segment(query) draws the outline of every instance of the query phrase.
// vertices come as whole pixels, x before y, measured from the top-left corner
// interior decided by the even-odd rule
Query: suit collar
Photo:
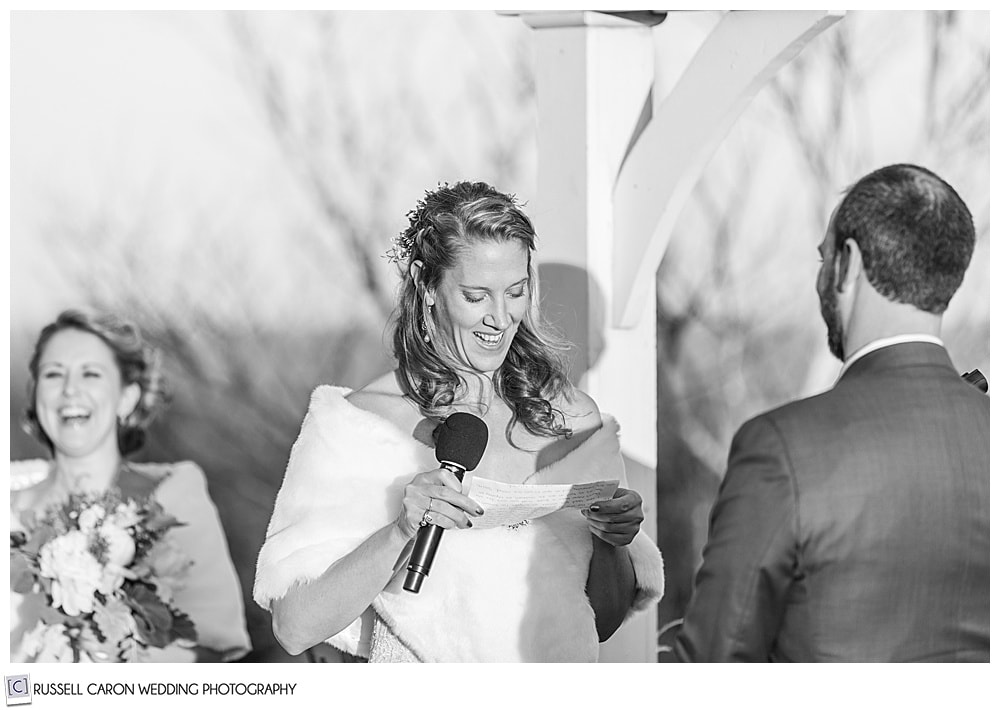
[[[953,372],[957,372],[945,348],[934,343],[910,341],[880,348],[868,353],[851,364],[843,373],[838,383],[848,380],[889,370],[916,365],[944,367]]]
[[[855,361],[868,354],[878,349],[906,342],[927,342],[936,344],[943,347],[945,345],[939,337],[934,335],[923,333],[910,333],[881,338],[874,340],[859,348],[847,358],[842,368],[841,374],[847,370]]]

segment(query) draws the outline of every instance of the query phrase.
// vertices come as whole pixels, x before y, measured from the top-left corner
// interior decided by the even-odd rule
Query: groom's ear
[[[863,272],[863,262],[860,248],[854,239],[848,238],[835,256],[837,272],[837,290],[842,293],[856,282]]]

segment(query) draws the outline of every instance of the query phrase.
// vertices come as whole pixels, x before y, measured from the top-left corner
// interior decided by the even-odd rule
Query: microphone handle
[[[425,577],[429,575],[431,566],[444,529],[437,525],[425,525],[418,529],[413,548],[410,555],[407,571],[403,584],[405,590],[414,593],[418,593]],[[461,483],[464,475],[464,470],[448,462],[441,462],[441,467],[451,471]]]

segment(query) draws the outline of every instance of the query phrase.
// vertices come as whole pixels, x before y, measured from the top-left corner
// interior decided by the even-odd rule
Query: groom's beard
[[[820,293],[820,308],[822,317],[827,327],[828,346],[832,354],[840,361],[844,362],[844,330],[836,298],[832,270],[831,277]]]

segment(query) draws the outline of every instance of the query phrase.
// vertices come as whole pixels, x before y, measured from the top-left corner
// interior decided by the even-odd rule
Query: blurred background
[[[525,200],[531,216],[537,161],[531,30],[521,20],[488,12],[103,13],[16,12],[11,15],[11,458],[40,457],[46,453],[18,427],[27,389],[27,362],[39,329],[66,307],[88,305],[132,317],[164,352],[174,403],[154,427],[139,460],[195,460],[206,472],[244,588],[254,661],[290,661],[271,636],[269,616],[250,600],[255,563],[278,486],[312,388],[323,382],[357,387],[393,367],[384,335],[398,276],[381,257],[416,200],[442,180],[482,179]],[[830,387],[840,367],[828,352],[814,289],[818,252],[830,211],[853,179],[890,162],[914,162],[934,170],[958,189],[973,213],[979,238],[972,264],[945,318],[944,338],[958,369],[989,372],[989,14],[950,12],[852,12],[813,42],[760,92],[715,154],[684,210],[658,272],[658,527],[668,587],[658,615],[664,630],[684,612],[732,434],[745,419],[768,408]],[[713,12],[672,13],[656,29],[676,53],[678,74],[721,15]]]

